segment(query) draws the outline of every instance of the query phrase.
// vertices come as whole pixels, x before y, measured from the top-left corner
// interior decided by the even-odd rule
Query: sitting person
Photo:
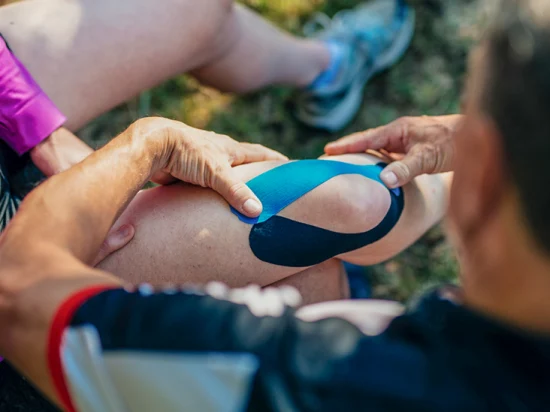
[[[228,142],[206,151],[192,135],[174,133],[174,124],[159,123],[141,140],[130,130],[74,168],[47,181],[28,196],[0,241],[0,352],[47,395],[68,410],[167,410],[360,410],[364,409],[433,411],[546,410],[549,403],[550,269],[546,185],[550,178],[545,162],[550,153],[548,138],[550,36],[548,3],[535,1],[502,2],[503,18],[492,30],[472,64],[466,113],[456,134],[449,132],[432,140],[431,156],[442,150],[440,170],[455,169],[449,213],[463,268],[463,288],[448,287],[430,293],[414,310],[392,321],[383,332],[371,338],[347,321],[335,318],[306,322],[298,319],[293,310],[284,308],[282,299],[212,285],[202,293],[174,288],[156,292],[149,287],[135,288],[109,273],[90,266],[107,231],[142,185],[157,171],[165,171],[188,182],[209,181],[203,174],[212,158],[228,158]],[[227,171],[216,168],[214,180]]]
[[[202,282],[213,279],[223,280],[234,286],[260,281],[264,286],[281,282],[296,282],[298,272],[302,283],[305,276],[321,269],[316,267],[303,274],[308,264],[293,268],[265,264],[249,254],[243,244],[248,229],[237,221],[233,223],[235,229],[224,240],[219,237],[221,222],[229,222],[219,199],[198,188],[159,188],[140,194],[105,243],[108,247],[96,258],[96,262],[125,244],[133,232],[132,225],[139,225],[138,235],[127,249],[101,265],[132,281],[171,281]],[[174,63],[163,59],[157,73],[144,72],[135,62],[138,57],[132,53],[116,67],[126,73],[128,83],[112,81],[113,72],[106,70],[102,80],[93,85],[83,80],[81,66],[92,57],[98,64],[85,65],[91,76],[100,71],[107,49],[120,47],[152,26],[150,21],[127,32],[118,31],[110,36],[97,30],[96,17],[125,20],[119,13],[129,8],[135,19],[145,16],[150,4],[121,3],[115,10],[107,7],[108,2],[78,3],[52,1],[43,3],[23,2],[0,9],[0,28],[21,58],[67,114],[69,127],[79,127],[92,117],[138,92],[147,73],[152,77],[146,81],[158,81]],[[4,89],[0,95],[7,111],[3,115],[7,132],[2,136],[20,154],[29,151],[34,162],[49,175],[59,171],[90,153],[90,149],[73,138],[67,130],[57,129],[66,119],[33,80],[27,68],[6,49],[2,52]],[[345,175],[336,177],[283,210],[301,222],[327,229],[353,233],[378,224],[390,195],[382,193],[380,185],[356,176]],[[225,30],[232,34],[238,27],[245,32],[250,24],[265,35],[266,44],[286,55],[276,59],[273,52],[254,62],[258,66],[296,59],[296,66],[284,79],[284,70],[274,71],[274,78],[256,79],[245,72],[254,69],[249,65],[242,71],[237,70],[238,66],[226,63],[222,80],[235,87],[243,81],[249,82],[247,89],[271,83],[286,82],[299,86],[299,76],[318,77],[320,68],[314,54],[334,40],[325,37],[323,41],[291,38],[275,30],[241,5],[219,11],[220,2],[201,4],[199,8],[212,7],[209,14],[226,16],[229,22],[236,21]],[[398,252],[441,218],[444,206],[442,184],[437,178],[425,178],[426,182],[406,190],[406,206],[402,221],[388,239],[343,257],[348,260],[363,264],[377,262]],[[413,15],[403,2],[367,2],[347,16],[366,24],[347,28],[348,36],[337,41],[347,41],[369,29],[373,18],[407,18]],[[348,295],[338,262],[330,261],[321,266],[332,272],[332,276],[313,276],[333,283],[329,288],[315,280],[307,287],[299,287],[308,302]],[[81,8],[87,11],[81,28],[85,32],[63,51],[72,55],[71,60],[57,54],[55,59],[43,50],[39,53],[29,53],[38,36],[60,52],[60,39],[70,36],[73,20],[66,18]],[[183,47],[181,52],[189,54],[181,71],[190,70],[209,83],[216,83],[222,62],[214,58],[201,68],[196,51]],[[9,212],[3,215],[2,227],[10,219],[25,191],[8,185],[16,179],[8,172],[2,188]],[[242,272],[237,280],[225,279],[228,262],[216,261],[204,253],[207,248],[231,252],[233,265],[244,265],[249,273]],[[235,172],[241,181],[276,166],[275,164],[237,166]],[[225,45],[226,61],[242,49],[248,52],[257,45],[244,34],[239,45]],[[396,34],[387,46],[403,48],[407,42],[394,45],[400,36],[407,39],[410,25],[391,25]],[[48,160],[63,152],[69,147],[72,160],[58,159],[52,163]],[[173,21],[171,16],[159,16],[163,34]],[[32,15],[52,15],[38,26],[32,24]],[[349,189],[349,182],[361,179],[362,192]],[[336,21],[326,35],[340,33],[342,21]],[[341,215],[340,227],[326,220],[333,215]],[[30,130],[18,117],[39,126]],[[60,70],[65,71],[64,82],[55,82]],[[373,158],[360,159],[356,156],[350,162],[372,162]],[[145,248],[155,255],[150,259],[143,259]],[[93,94],[93,99],[85,103],[80,96]],[[59,69],[51,70],[51,64],[63,61]],[[21,96],[29,96],[28,102],[13,101]],[[430,184],[437,188],[434,196],[428,193]],[[210,44],[215,50],[218,39],[213,37]],[[196,237],[197,229],[210,236]],[[11,90],[14,83],[28,87]],[[128,236],[120,236],[120,229],[126,229]],[[112,36],[120,36],[120,42],[112,42]],[[294,254],[303,255],[304,250],[295,249]],[[238,240],[241,248],[232,253]],[[146,46],[141,52],[154,52]],[[152,203],[157,209],[149,215]],[[283,158],[271,153],[271,159]],[[193,259],[181,258],[192,253]],[[197,224],[194,228],[187,224],[192,221]],[[170,232],[163,230],[166,226],[173,228]],[[211,210],[208,219],[203,213]],[[94,48],[88,43],[94,38]],[[80,78],[70,77],[79,72]],[[193,217],[182,220],[181,215]],[[325,260],[335,256],[328,253]],[[5,157],[12,157],[4,150]],[[165,233],[160,240],[159,232]],[[180,6],[186,8],[185,0]]]
[[[49,224],[56,224],[58,217],[72,220],[71,216],[80,215],[78,225],[89,233],[90,241],[101,241],[95,228],[104,226],[108,215],[113,220],[149,178],[160,171],[193,184],[204,184],[217,188],[224,174],[232,173],[245,180],[255,175],[264,176],[289,169],[297,175],[280,181],[276,175],[273,182],[259,181],[270,188],[255,187],[265,207],[261,215],[253,220],[234,210],[214,192],[185,185],[175,185],[142,191],[119,220],[131,222],[136,228],[136,238],[125,248],[109,257],[100,266],[119,272],[119,276],[131,280],[150,280],[160,285],[170,282],[207,283],[211,279],[222,280],[233,286],[243,286],[253,283],[278,286],[294,284],[304,291],[306,302],[340,298],[345,294],[341,273],[329,259],[336,256],[357,263],[375,263],[386,259],[412,242],[444,212],[444,179],[439,176],[424,176],[403,190],[390,191],[379,182],[380,158],[364,155],[353,155],[315,161],[253,163],[230,170],[207,156],[217,156],[229,163],[233,159],[246,159],[245,152],[252,153],[257,149],[233,142],[227,137],[205,132],[171,121],[159,119],[142,119],[88,160],[36,188],[23,203],[45,202],[47,213],[53,213]],[[55,254],[56,242],[75,245],[75,253],[92,261],[96,253],[71,240],[72,235],[62,230],[49,233],[50,240],[35,250]],[[10,233],[27,224],[28,214],[21,213],[8,227],[4,239],[10,239]],[[19,260],[8,243],[1,256],[7,267]],[[285,229],[297,225],[302,232],[283,233],[288,239],[278,238],[278,224]],[[288,197],[286,201],[274,207],[269,202],[269,190],[275,190],[275,198]],[[278,306],[279,294],[267,292],[264,299]],[[94,202],[93,212],[80,214],[83,210],[79,202],[89,203]],[[60,192],[72,195],[71,205],[61,206],[64,196]],[[51,231],[37,227],[36,236]],[[248,300],[251,290],[236,298]],[[310,181],[317,173],[324,173],[323,178]],[[220,156],[219,151],[227,151],[233,156]],[[111,176],[109,186],[104,185],[106,175]],[[40,265],[41,258],[32,259],[33,264]],[[335,234],[341,243],[330,242]],[[255,228],[262,223],[273,223],[266,227]],[[148,294],[149,287],[141,287],[141,292]],[[252,188],[257,183],[253,178],[249,183]],[[281,295],[289,295],[284,287]],[[315,264],[320,266],[304,271]],[[93,273],[107,273],[104,269]],[[292,193],[297,186],[301,191]]]
[[[377,156],[362,154],[330,157],[318,162],[342,165],[371,165],[374,175],[369,178],[356,174],[343,174],[329,179],[280,211],[277,215],[312,228],[336,234],[344,244],[347,236],[374,232],[392,211],[391,223],[375,238],[362,241],[361,248],[352,242],[345,252],[339,253],[341,244],[331,242],[331,238],[313,237],[300,241],[301,232],[284,232],[285,238],[256,236],[256,244],[267,241],[270,248],[282,247],[282,253],[276,254],[273,249],[268,257],[255,251],[251,236],[255,230],[251,225],[242,221],[242,215],[233,213],[225,200],[212,190],[186,184],[175,184],[142,191],[135,197],[115,225],[136,227],[135,237],[128,245],[99,264],[98,268],[113,273],[132,283],[149,282],[157,285],[176,284],[204,284],[215,279],[234,287],[258,284],[263,287],[283,288],[291,285],[301,292],[301,305],[349,297],[349,290],[341,260],[366,265],[378,263],[388,259],[408,246],[441,218],[445,210],[448,176],[421,176],[396,195],[386,189],[376,178],[381,169],[376,166],[382,160]],[[246,164],[233,168],[236,178],[254,183],[254,176],[264,176],[285,166],[303,163],[278,160]],[[303,185],[304,174],[288,180],[274,180],[272,184],[277,198],[283,197],[295,187]],[[308,166],[303,173],[315,174],[315,167]],[[260,197],[266,210],[271,206],[264,198]],[[202,133],[194,129],[187,128],[192,133]],[[404,205],[398,205],[400,197]]]
[[[0,98],[2,102],[2,138],[19,154],[25,154],[19,159],[6,147],[0,147],[0,231],[10,221],[25,194],[44,177],[24,167],[29,157],[47,177],[79,162],[93,151],[62,126],[75,130],[94,117],[150,87],[178,73],[189,72],[203,82],[228,91],[247,92],[271,84],[287,84],[300,89],[297,116],[312,126],[331,129],[343,127],[359,108],[362,88],[373,74],[392,65],[406,49],[414,28],[414,12],[401,1],[371,1],[353,12],[338,16],[317,39],[300,39],[278,31],[246,8],[229,1],[197,2],[182,0],[164,2],[162,7],[147,1],[118,1],[115,8],[110,1],[56,1],[40,2],[30,0],[0,8],[0,30],[25,66],[15,60],[4,43],[0,43]],[[304,287],[312,301],[347,296],[347,291],[339,263],[333,260],[292,276],[276,276],[282,281]],[[130,240],[134,232],[128,224],[116,226],[106,239],[94,263],[122,247]],[[5,380],[5,363],[0,365],[0,407],[11,400],[26,410],[34,408],[17,398],[18,389]],[[123,266],[121,260],[128,260],[129,252],[109,261],[108,265]],[[209,278],[204,272],[195,271],[188,278],[203,280]],[[381,27],[385,31],[385,37],[364,36]],[[155,272],[142,273],[145,279],[156,280]],[[359,55],[351,47],[360,43],[365,46]],[[306,279],[326,279],[328,287]],[[353,27],[342,23],[344,18],[354,20]],[[247,55],[254,55],[244,66],[241,59]],[[26,402],[35,396],[27,392],[22,396]],[[43,93],[32,78],[31,73],[48,94]],[[21,88],[11,88],[14,80]],[[63,110],[64,115],[53,105],[52,101]],[[202,47],[194,47],[199,38]],[[181,24],[183,15],[188,24]],[[154,65],[142,64],[154,60]],[[374,48],[380,54],[372,55]],[[185,275],[177,280],[186,281]]]
[[[19,154],[29,153],[32,160],[46,175],[52,175],[78,162],[91,153],[91,149],[74,137],[62,124],[73,130],[79,128],[94,117],[174,74],[188,72],[204,82],[225,90],[245,92],[271,84],[287,84],[304,89],[303,107],[318,106],[314,113],[307,116],[311,124],[327,122],[332,124],[345,122],[354,112],[350,107],[358,107],[361,95],[357,92],[375,72],[391,65],[406,49],[414,27],[414,13],[403,1],[369,1],[354,10],[337,16],[329,27],[315,39],[300,39],[281,32],[246,8],[229,1],[191,3],[186,0],[170,1],[165,4],[167,13],[158,13],[158,6],[150,2],[121,1],[114,9],[108,1],[59,1],[37,2],[28,0],[0,8],[0,30],[22,63],[0,42],[3,70],[0,74],[0,97],[4,109],[0,121],[5,127],[0,136]],[[25,174],[25,157],[18,161],[7,148],[1,148],[3,160],[0,185],[6,213],[0,214],[0,230],[8,223],[25,193],[41,180],[40,174]],[[115,229],[129,229],[125,232],[114,230],[106,240],[96,262],[123,246],[132,237],[133,229],[119,224]],[[203,39],[200,50],[191,46],[189,39]],[[256,59],[241,65],[242,55],[254,55]],[[382,28],[386,35],[382,37],[366,35]],[[179,14],[186,16],[193,24],[181,25]],[[157,63],[153,66],[141,64],[152,59]],[[359,52],[351,49],[359,44],[365,45]],[[341,104],[334,104],[337,95],[342,99]],[[139,41],[140,49],[130,47]],[[373,63],[377,68],[365,71]],[[344,20],[355,23],[346,27]],[[373,50],[380,53],[372,57]]]
[[[405,190],[403,214],[395,217],[391,227],[377,239],[359,243],[338,253],[337,244],[348,241],[349,236],[330,237],[329,231],[352,234],[370,231],[380,224],[388,209],[391,195],[378,181],[349,173],[330,176],[282,207],[280,215],[303,223],[298,232],[313,227],[325,229],[321,237],[315,237],[319,244],[311,244],[309,253],[320,256],[312,261],[304,260],[306,244],[298,244],[284,252],[287,260],[299,259],[290,265],[283,262],[265,262],[255,257],[247,243],[249,228],[233,216],[221,198],[195,187],[179,186],[161,187],[140,193],[115,228],[115,234],[130,226],[139,228],[136,239],[124,250],[103,263],[101,267],[118,274],[128,281],[201,282],[217,279],[235,287],[257,282],[264,286],[289,282],[298,286],[307,303],[348,296],[340,263],[328,261],[337,256],[351,262],[365,265],[379,262],[392,256],[407,246],[441,218],[444,210],[444,183],[437,177],[423,177]],[[33,136],[44,136],[66,132],[61,129],[55,130],[64,118],[17,59],[6,49],[1,53],[3,76],[12,80],[0,94],[4,109],[5,139],[15,145],[20,153],[26,152]],[[246,146],[250,161],[271,160],[271,162],[237,166],[232,172],[235,184],[272,170],[283,170],[283,156],[264,148]],[[316,174],[314,165],[288,175],[276,177],[269,191],[281,197],[303,182],[304,176]],[[19,200],[10,194],[9,174],[2,186],[4,203],[3,225],[11,218]],[[365,155],[350,155],[311,163],[318,165],[334,160],[360,164],[378,163],[380,159]],[[277,245],[286,245],[298,234],[295,229],[290,228],[273,242]],[[230,183],[222,193],[240,211],[249,213],[228,190],[235,190]],[[16,100],[25,95],[29,96],[32,104],[23,104]],[[324,264],[297,276],[293,276],[319,264]],[[234,279],[228,278],[227,273],[240,274]],[[249,190],[241,184],[242,196]],[[205,133],[186,128],[194,133]]]

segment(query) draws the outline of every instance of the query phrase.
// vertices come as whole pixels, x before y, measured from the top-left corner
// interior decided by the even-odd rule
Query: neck
[[[475,243],[464,249],[463,273],[464,303],[472,308],[489,316],[500,320],[515,327],[533,332],[550,335],[550,259],[541,250],[517,219],[507,219],[507,224],[479,236]]]
[[[508,279],[512,276],[520,277],[528,273],[530,277],[536,278],[536,281],[522,282],[515,282],[515,287],[494,288],[465,284],[464,291],[464,303],[473,309],[517,328],[550,335],[550,302],[548,298],[550,291],[550,280],[541,278],[549,276],[550,272],[548,268],[544,273],[536,272],[523,266],[513,273],[495,273],[493,279],[503,274]],[[477,276],[474,272],[467,276]]]

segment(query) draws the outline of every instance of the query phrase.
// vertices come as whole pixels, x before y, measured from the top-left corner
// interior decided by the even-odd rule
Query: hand
[[[393,188],[402,186],[421,174],[431,174],[451,171],[454,158],[454,135],[463,117],[462,115],[447,115],[449,116],[430,117],[426,116],[418,117],[405,117],[397,120],[385,126],[350,135],[327,145],[324,151],[330,155],[334,155],[363,152],[367,150],[384,150],[390,153],[404,154],[402,158],[388,165],[382,173],[381,178],[388,187]]]
[[[241,143],[234,140],[227,136],[196,129],[179,122],[158,118],[149,118],[140,120],[134,124],[135,132],[161,143],[161,152],[164,153],[161,168],[161,173],[156,173],[152,179],[163,184],[176,179],[199,186],[212,188],[225,198],[235,209],[248,216],[253,217],[258,216],[262,210],[262,206],[259,200],[248,187],[248,186],[235,176],[231,167],[248,163],[272,160],[289,160],[284,156],[277,152],[257,144]]]
[[[91,148],[68,130],[64,128],[60,128],[54,132],[46,139],[31,150],[30,155],[34,164],[48,177],[61,172],[80,162],[94,151]]]

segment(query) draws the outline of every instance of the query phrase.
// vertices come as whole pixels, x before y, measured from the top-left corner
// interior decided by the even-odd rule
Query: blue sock
[[[351,264],[347,262],[343,262],[345,270],[347,274],[350,291],[350,299],[366,299],[371,298],[372,292],[370,283],[367,277],[367,272],[368,268],[363,267],[356,265]]]
[[[329,51],[330,57],[330,63],[328,67],[322,72],[319,75],[309,86],[310,89],[317,89],[331,84],[336,78],[339,73],[341,66],[345,56],[346,50],[344,49],[348,46],[342,43],[333,41],[328,41],[324,43]]]

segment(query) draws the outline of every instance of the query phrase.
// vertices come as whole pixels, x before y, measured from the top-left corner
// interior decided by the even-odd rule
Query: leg
[[[252,11],[241,5],[236,5],[234,11],[228,19],[224,27],[220,32],[220,43],[225,44],[218,56],[203,66],[194,71],[193,75],[203,82],[219,89],[234,92],[248,92],[268,85],[283,84],[301,87],[309,85],[329,63],[330,55],[325,45],[318,41],[298,38],[281,31]]]
[[[28,0],[0,8],[0,30],[12,48],[46,92],[67,116],[69,129],[77,129],[93,118],[147,89],[179,73],[194,71],[201,80],[234,91],[250,90],[272,83],[303,85],[314,79],[328,63],[328,52],[322,44],[293,38],[277,30],[243,7],[234,7],[232,0],[164,0],[161,8],[158,3],[147,0],[120,0],[115,2],[107,0]]]
[[[349,298],[349,286],[347,281],[347,277],[342,264],[338,259],[332,259],[330,260],[284,279],[268,286],[276,287],[287,286],[291,286],[299,290],[302,296],[302,304],[306,305],[321,302],[331,301]]]
[[[175,185],[141,192],[123,215],[122,219],[133,223],[136,228],[136,237],[127,247],[108,258],[100,267],[133,282],[148,281],[155,283],[168,282],[182,282],[203,283],[210,280],[221,280],[233,288],[256,282],[265,287],[306,269],[275,265],[259,260],[250,249],[249,240],[250,226],[241,222],[230,211],[226,203],[213,191],[184,185]],[[306,195],[282,211],[280,215],[308,224],[343,233],[364,232],[378,225],[389,207],[390,197],[386,189],[374,181],[355,175],[344,175],[332,179]],[[442,217],[445,207],[445,185],[437,175],[411,185],[405,189],[405,210],[400,221],[388,236],[393,238],[393,242],[380,241],[345,256],[360,264],[376,263],[401,251]],[[247,180],[277,165],[272,162],[236,167],[239,176]],[[377,163],[379,159],[366,155],[347,155],[334,158],[352,163],[367,164]]]

